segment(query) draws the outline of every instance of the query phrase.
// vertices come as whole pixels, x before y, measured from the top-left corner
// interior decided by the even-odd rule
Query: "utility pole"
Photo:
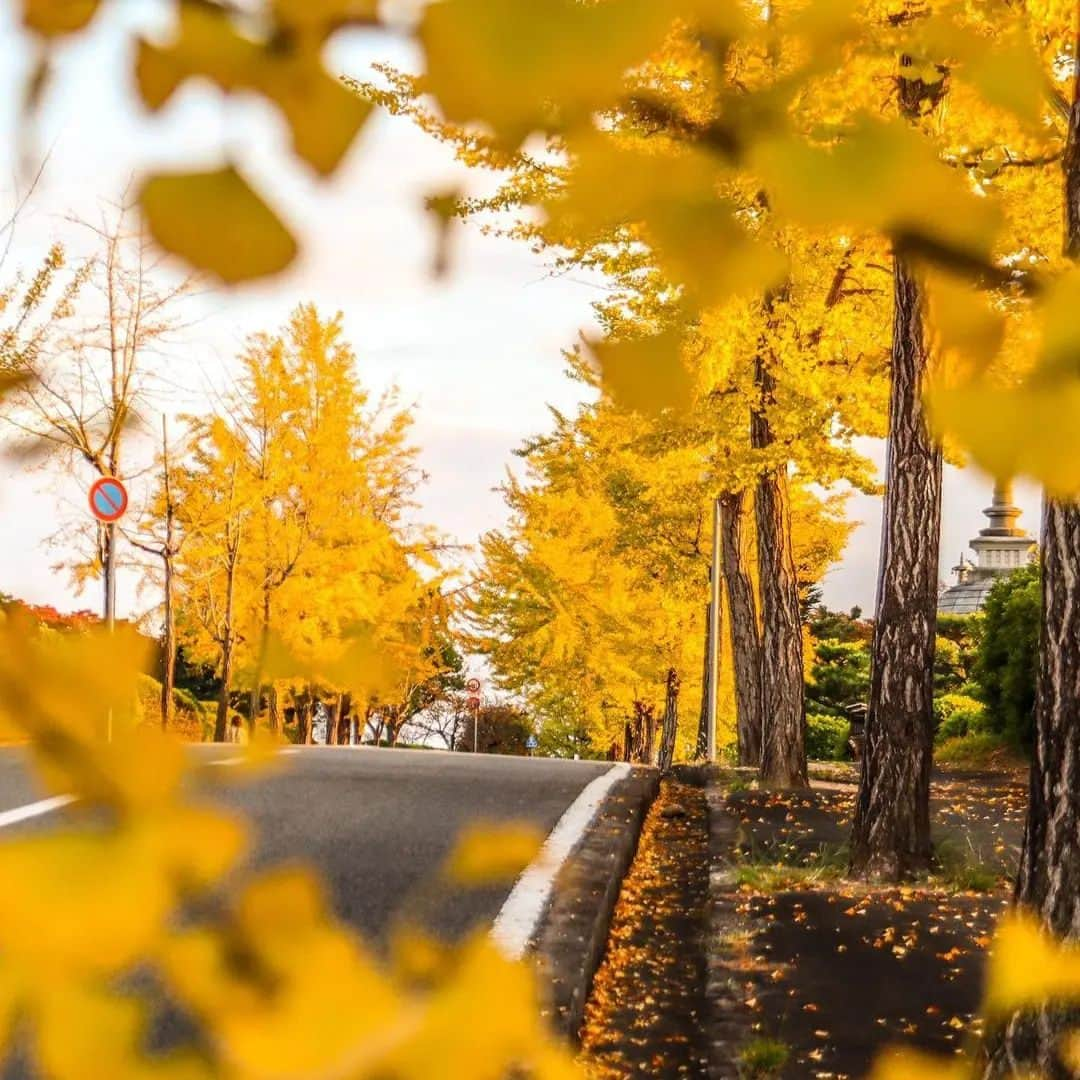
[[[721,599],[721,543],[721,506],[719,497],[713,499],[713,530],[710,575],[711,599],[709,610],[707,703],[707,759],[711,764],[717,761],[716,737]]]

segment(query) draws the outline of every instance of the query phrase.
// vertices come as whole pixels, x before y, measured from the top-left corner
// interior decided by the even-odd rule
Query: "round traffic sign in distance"
[[[110,523],[118,521],[126,512],[128,505],[128,493],[123,483],[115,477],[100,477],[90,488],[88,499],[92,514],[101,522]]]
[[[481,685],[479,680],[475,678],[470,678],[466,683],[466,690],[472,694],[476,694],[480,691]]]

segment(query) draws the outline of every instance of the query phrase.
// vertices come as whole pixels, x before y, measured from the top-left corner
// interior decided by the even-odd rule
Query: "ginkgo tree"
[[[972,143],[944,157],[935,132],[879,103],[896,89],[928,102],[966,86],[985,104],[1046,127],[1044,104],[1069,119],[1065,154],[1067,206],[1075,191],[1074,108],[1065,87],[1075,63],[1075,12],[1058,4],[871,6],[864,16],[833,0],[752,8],[690,0],[521,3],[514,0],[446,0],[425,7],[411,26],[425,69],[423,84],[450,123],[481,131],[485,144],[513,160],[538,135],[552,137],[576,164],[579,190],[562,192],[578,236],[612,234],[629,217],[639,224],[650,264],[677,286],[678,326],[645,323],[650,338],[614,340],[600,359],[607,383],[616,384],[619,370],[644,365],[664,374],[660,385],[679,388],[683,332],[739,287],[757,291],[772,306],[787,277],[782,249],[758,230],[755,203],[782,224],[882,235],[902,261],[896,280],[908,311],[905,330],[923,332],[915,291],[925,289],[938,326],[953,325],[958,341],[983,360],[958,383],[933,392],[935,419],[994,474],[1028,473],[1045,482],[1050,495],[1039,716],[1045,742],[1036,757],[1027,859],[1041,884],[1028,899],[1057,934],[1075,934],[1076,913],[1056,906],[1080,864],[1075,798],[1065,778],[1077,769],[1076,671],[1080,669],[1076,527],[1078,400],[1075,339],[1068,328],[1076,277],[1061,263],[1023,268],[1029,247],[1007,233],[996,192],[976,184],[963,162],[986,125],[972,125]],[[176,2],[177,25],[163,41],[143,42],[138,52],[140,95],[156,109],[188,78],[206,78],[222,90],[260,93],[282,111],[298,157],[323,174],[330,171],[368,114],[363,105],[347,107],[323,64],[324,42],[344,24],[381,28],[380,9],[352,1],[231,5]],[[293,259],[297,241],[234,165],[148,179],[141,200],[151,229],[163,244],[228,281],[273,272]],[[978,304],[958,302],[923,272],[943,269],[978,287],[1012,288],[1031,296],[1045,335],[1023,382],[996,381]],[[698,59],[686,79],[701,90],[695,103],[673,101],[637,76],[679,23],[692,27]],[[82,32],[101,5],[24,0],[22,23],[45,42]],[[686,149],[670,160],[609,137],[623,116],[679,137]],[[935,448],[919,430],[912,449],[925,460],[923,491],[934,501]],[[929,545],[924,537],[907,563],[924,607]],[[974,170],[988,173],[1018,159],[1008,142],[998,141]],[[923,341],[909,352],[906,383],[918,390],[927,350]],[[1051,1055],[1060,1024],[1042,1023],[1036,1052]],[[729,186],[749,177],[757,184],[758,200],[732,198]],[[31,74],[29,101],[40,98],[49,68],[43,63]],[[898,785],[919,798],[924,763]],[[906,392],[904,417],[921,425],[916,393]],[[926,630],[913,616],[907,635],[915,645]],[[884,848],[896,848],[904,830],[889,829]],[[1071,226],[1065,230],[1065,253],[1076,249]],[[549,210],[546,193],[532,203]]]

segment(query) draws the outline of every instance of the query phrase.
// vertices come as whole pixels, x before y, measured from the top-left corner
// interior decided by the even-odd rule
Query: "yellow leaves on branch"
[[[163,949],[165,973],[171,990],[215,1031],[217,1050],[234,1075],[256,1080],[309,1076],[362,1078],[392,1076],[405,1080],[428,1080],[437,1061],[439,1076],[454,1080],[500,1080],[517,1066],[533,1077],[561,1080],[579,1075],[568,1054],[554,1044],[543,1026],[532,971],[504,959],[485,934],[477,936],[454,953],[439,985],[431,992],[412,991],[383,970],[330,914],[318,884],[302,871],[282,870],[267,875],[243,892],[223,930],[197,928],[177,934]],[[330,1001],[344,1004],[344,1013],[326,1008]]]

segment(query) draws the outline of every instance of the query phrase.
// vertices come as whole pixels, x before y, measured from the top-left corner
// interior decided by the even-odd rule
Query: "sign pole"
[[[465,687],[470,696],[467,702],[473,711],[474,731],[474,740],[473,753],[479,752],[478,741],[478,719],[481,702],[480,694],[481,686],[480,680],[475,678],[471,678],[466,682]]]
[[[713,532],[712,555],[710,572],[711,600],[709,612],[709,636],[707,722],[707,759],[711,764],[717,760],[716,731],[718,692],[718,683],[721,589],[720,549],[721,515],[720,499],[715,498],[713,508]]]
[[[116,553],[117,533],[116,524],[128,509],[128,494],[122,482],[117,477],[105,476],[100,478],[91,486],[88,496],[89,505],[92,515],[104,526],[106,548],[103,572],[104,578],[104,617],[108,634],[112,637],[115,628],[116,590]],[[113,711],[110,706],[107,717],[107,738],[111,743],[113,735]]]

